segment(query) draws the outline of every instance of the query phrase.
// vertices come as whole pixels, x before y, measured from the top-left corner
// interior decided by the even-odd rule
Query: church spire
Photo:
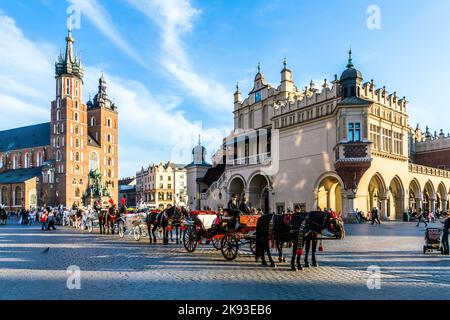
[[[74,44],[74,39],[72,35],[72,28],[71,23],[69,23],[68,30],[68,34],[66,38],[66,49],[64,58],[60,55],[57,60],[55,64],[55,72],[57,77],[64,75],[72,75],[77,77],[82,80],[84,73],[83,66],[82,68],[81,60],[76,57],[74,53],[73,42]]]
[[[347,66],[348,69],[349,67],[349,69],[354,67],[352,60],[352,52],[351,47],[348,53],[349,53],[349,58]]]

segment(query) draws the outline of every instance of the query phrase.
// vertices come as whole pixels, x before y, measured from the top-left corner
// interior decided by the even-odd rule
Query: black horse
[[[7,224],[7,220],[8,216],[6,210],[4,208],[0,208],[0,225],[5,225]]]
[[[279,262],[283,261],[282,252],[283,243],[292,243],[291,270],[303,270],[300,260],[300,258],[303,253],[303,247],[305,247],[305,267],[309,267],[308,255],[311,248],[312,250],[312,266],[318,267],[315,254],[317,249],[317,244],[322,235],[324,230],[328,230],[337,239],[343,239],[345,235],[344,227],[341,221],[331,214],[317,211],[306,213],[298,213],[283,215],[268,214],[261,217],[258,221],[256,233],[257,241],[257,253],[256,258],[261,257],[263,265],[266,265],[264,258],[264,252],[266,252],[271,262],[271,266],[275,266],[270,254],[269,242],[271,237],[275,241],[279,254]]]
[[[163,232],[163,244],[166,245],[169,243],[169,231],[171,231],[174,226],[176,227],[177,239],[178,244],[178,234],[181,223],[181,211],[174,206],[165,209],[161,212],[152,212],[148,213],[147,218],[147,223],[149,238],[150,243],[155,242],[156,244],[156,237],[155,232],[159,226],[161,227]]]

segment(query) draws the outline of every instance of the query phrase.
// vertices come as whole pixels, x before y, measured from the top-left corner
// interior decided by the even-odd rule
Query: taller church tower
[[[74,40],[70,29],[66,38],[66,48],[65,55],[60,54],[55,64],[56,94],[56,98],[51,104],[51,137],[50,158],[55,160],[54,166],[56,183],[55,194],[56,203],[70,206],[75,202],[82,204],[83,198],[83,194],[87,188],[88,182],[88,158],[87,147],[88,143],[87,110],[86,105],[82,102],[83,96],[83,77],[84,73],[82,63],[74,54],[73,46]]]

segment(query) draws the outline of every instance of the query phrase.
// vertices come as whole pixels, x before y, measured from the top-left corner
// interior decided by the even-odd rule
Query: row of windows
[[[269,121],[268,116],[268,107],[264,106],[262,110],[262,118],[261,125],[263,126],[267,125]],[[248,114],[248,128],[254,128],[255,126],[255,120],[254,111],[250,110]],[[241,114],[238,117],[238,121],[237,125],[238,129],[244,129],[244,116],[245,115]]]
[[[23,194],[22,190],[20,186],[17,186],[13,191],[12,199],[13,201],[13,206],[22,206],[23,204]],[[8,190],[10,190],[6,187],[1,188],[1,202],[4,206],[9,204]]]
[[[159,192],[158,195],[158,201],[172,201],[173,199],[173,194],[171,193],[167,193]],[[155,194],[153,193],[149,193],[151,194],[145,194],[144,197],[144,201],[148,202],[155,201]]]
[[[64,95],[70,95],[71,93],[71,89],[72,83],[70,83],[74,80],[75,96],[76,97],[80,97],[81,89],[79,80],[68,78],[65,78],[65,85],[63,89],[62,81],[64,78],[59,78],[56,83],[57,87],[57,95],[62,97],[62,93],[64,89]]]
[[[25,153],[24,157],[17,155],[13,155],[12,160],[12,169],[29,168],[32,166],[32,155],[29,153]],[[41,152],[37,152],[34,159],[34,166],[37,167],[41,166],[43,163],[43,153]],[[1,155],[3,156],[0,156],[0,168],[2,168],[7,165],[5,156]]]
[[[403,155],[403,134],[396,132],[392,132],[394,131],[372,124],[370,126],[370,140],[372,141],[374,149],[383,151],[384,152],[391,153],[399,155]]]

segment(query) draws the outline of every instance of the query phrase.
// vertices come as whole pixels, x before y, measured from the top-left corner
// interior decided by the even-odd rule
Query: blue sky
[[[108,93],[118,103],[120,115],[120,176],[133,175],[142,165],[169,160],[186,163],[190,161],[190,151],[200,133],[211,156],[222,139],[232,128],[233,91],[238,80],[244,93],[250,91],[259,61],[268,82],[275,86],[279,83],[283,57],[287,58],[297,86],[301,89],[313,79],[319,86],[324,78],[331,79],[345,69],[348,48],[352,46],[355,66],[362,71],[365,81],[375,80],[378,87],[386,86],[387,90],[410,100],[410,125],[429,125],[432,131],[443,129],[447,133],[450,129],[448,122],[450,111],[447,95],[450,48],[450,2],[446,0],[423,1],[417,0],[378,1],[348,0],[307,1],[301,0],[243,1],[183,0],[1,0],[0,5],[0,110],[5,116],[0,118],[0,130],[49,120],[49,104],[54,96],[54,61],[60,49],[64,50],[66,31],[67,8],[74,4],[81,8],[81,29],[74,30],[75,48],[80,52],[86,71],[84,95],[86,100],[97,91],[97,80],[103,69],[108,82]],[[369,5],[377,5],[381,10],[381,30],[369,30],[366,25]]]

